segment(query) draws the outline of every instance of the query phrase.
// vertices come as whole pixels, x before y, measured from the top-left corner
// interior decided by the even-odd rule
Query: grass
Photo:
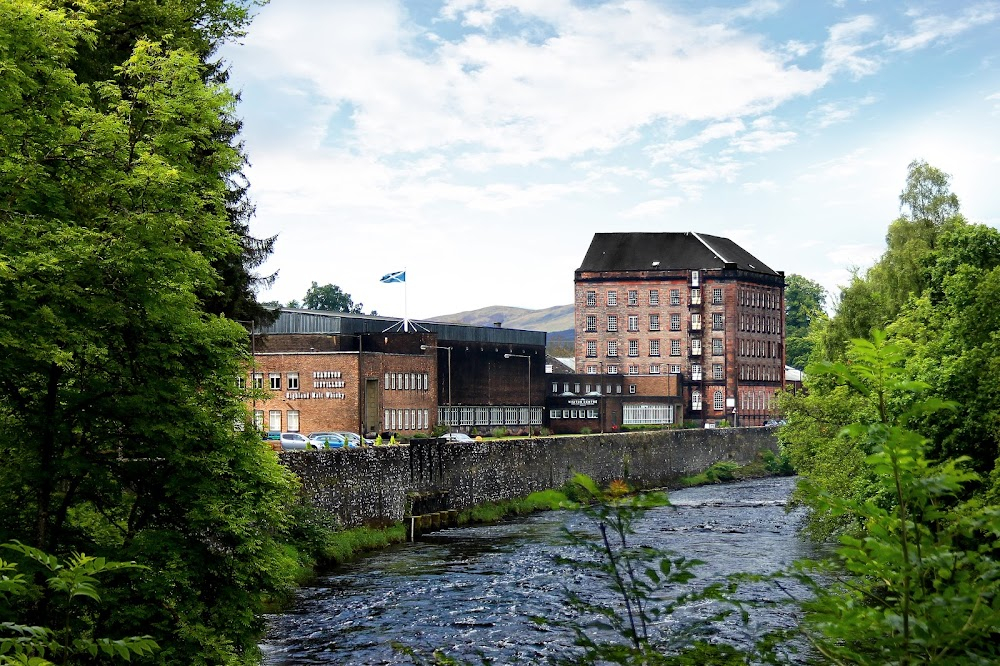
[[[458,521],[460,525],[496,522],[510,516],[526,515],[537,511],[573,508],[579,505],[572,500],[562,490],[553,489],[533,493],[524,498],[495,503],[480,505],[464,511],[459,514]]]

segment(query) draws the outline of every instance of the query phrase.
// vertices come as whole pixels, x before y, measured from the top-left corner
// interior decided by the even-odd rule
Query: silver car
[[[319,448],[304,435],[300,433],[292,432],[282,432],[280,435],[280,442],[282,450],[302,450]]]

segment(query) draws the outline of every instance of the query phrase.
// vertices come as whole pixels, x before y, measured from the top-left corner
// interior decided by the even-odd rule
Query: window
[[[580,393],[581,386],[579,383],[575,383],[574,386],[574,392],[578,394]]]
[[[691,313],[691,330],[697,331],[702,329],[701,320],[701,314],[695,313]]]
[[[608,315],[607,322],[607,332],[617,332],[618,328],[618,320],[616,315]]]
[[[692,300],[689,302],[693,305],[700,305],[702,301],[701,300],[701,294],[700,289],[691,289],[690,295]]]
[[[617,291],[613,290],[607,291],[607,306],[617,306]]]
[[[637,290],[628,290],[627,295],[627,302],[629,306],[638,306],[638,294]]]
[[[712,371],[714,381],[715,380],[719,380],[723,379],[723,368],[722,364],[713,364]]]
[[[659,291],[655,289],[651,289],[649,292],[649,306],[659,306]]]
[[[589,307],[596,307],[596,291],[586,291],[586,305]]]
[[[552,385],[552,393],[557,395],[558,391],[558,382],[553,382]]]
[[[712,355],[723,355],[723,340],[720,338],[713,338],[712,343]]]
[[[691,272],[691,283],[692,287],[699,287],[699,272],[696,270]]]
[[[279,410],[270,410],[269,413],[269,430],[276,431],[282,431],[282,412]]]
[[[713,313],[713,330],[724,330],[724,317],[723,313]]]
[[[269,373],[269,385],[271,390],[281,390],[281,377],[280,373]]]
[[[618,357],[618,340],[609,340],[607,343],[607,356],[612,357]]]
[[[681,371],[681,366],[676,364],[672,364],[674,365],[670,365],[670,373],[675,374],[679,374]]]
[[[264,426],[264,410],[254,410],[254,422],[257,428],[262,430]]]
[[[670,342],[670,356],[679,356],[681,353],[680,340],[676,339],[672,339]]]
[[[632,375],[636,375],[639,374],[639,366],[637,365],[629,365],[628,368],[628,374]]]
[[[608,374],[618,374],[619,369],[617,365],[609,365],[608,368]],[[610,386],[609,388],[609,393],[610,391]]]
[[[724,409],[724,398],[722,390],[715,390],[713,398],[713,410],[720,411]]]
[[[670,289],[670,304],[675,306],[680,304],[679,289]]]
[[[660,374],[660,364],[656,363],[652,364],[650,364],[649,369],[649,373],[652,374]]]
[[[628,331],[636,332],[639,330],[638,321],[638,315],[628,315]]]
[[[287,386],[288,390],[299,390],[299,378],[297,372],[288,372],[287,375]]]
[[[295,410],[289,410],[287,413],[287,427],[288,431],[293,432],[299,432],[299,411]]]
[[[656,340],[649,340],[649,356],[657,357],[660,356],[660,342],[657,338]]]
[[[636,385],[632,384],[630,384],[629,387],[629,393],[631,394],[635,394],[636,392]]]
[[[569,382],[564,382],[563,385],[563,392],[565,393],[569,393],[570,391],[570,386]]]
[[[691,340],[691,351],[692,355],[701,355],[702,349],[701,340],[696,338]]]
[[[675,331],[680,331],[681,327],[680,313],[672,313],[670,316],[670,330]]]
[[[691,370],[692,380],[698,381],[702,381],[702,366],[696,362],[691,365]]]
[[[253,373],[253,389],[263,389],[263,373]]]
[[[586,370],[587,374],[596,374],[597,372],[597,366],[591,365],[587,365]]]
[[[597,332],[597,316],[592,314],[586,316],[586,325],[585,332]]]
[[[659,314],[650,314],[649,317],[649,331],[659,331],[660,329]]]
[[[713,304],[722,304],[722,292],[721,288],[714,288],[713,291],[713,301],[712,299]]]
[[[597,357],[597,342],[593,340],[589,340],[586,344],[587,346],[586,357]]]
[[[692,406],[692,410],[701,410],[702,406],[702,395],[700,391],[694,390],[691,394]]]
[[[637,357],[639,354],[639,340],[628,340],[628,357]]]

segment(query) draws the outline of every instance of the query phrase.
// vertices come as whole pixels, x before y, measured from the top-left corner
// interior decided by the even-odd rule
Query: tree
[[[163,663],[230,663],[252,657],[262,623],[259,614],[263,594],[285,590],[294,564],[280,542],[296,484],[252,430],[236,380],[249,363],[246,329],[210,308],[206,299],[226,287],[217,267],[240,255],[242,238],[233,230],[227,174],[237,173],[244,159],[238,149],[224,140],[235,101],[225,86],[212,82],[199,55],[157,39],[132,41],[123,60],[94,63],[92,81],[83,83],[84,61],[101,46],[100,22],[87,12],[32,0],[0,0],[0,42],[4,47],[0,78],[0,297],[0,428],[16,435],[0,441],[0,541],[18,539],[58,556],[78,551],[150,567],[139,583],[110,579],[105,596],[112,611],[95,617],[94,635],[152,635],[164,649],[156,657]],[[25,610],[29,624],[43,626],[49,608],[36,597]],[[179,2],[154,3],[180,24],[192,17]],[[131,12],[131,3],[108,3],[107,12]],[[204,3],[220,12],[228,3]]]
[[[359,314],[363,312],[363,303],[354,304],[350,294],[343,292],[339,286],[332,284],[320,286],[314,280],[303,300],[303,304],[306,309],[321,310]]]
[[[812,355],[815,344],[814,339],[810,337],[810,329],[826,320],[827,316],[824,309],[826,298],[826,290],[818,283],[796,274],[786,277],[785,288],[785,319],[786,363],[794,367],[802,368]]]

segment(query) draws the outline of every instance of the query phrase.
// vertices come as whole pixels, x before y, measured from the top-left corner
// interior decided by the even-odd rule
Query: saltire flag
[[[405,271],[395,271],[397,272],[392,272],[385,275],[379,280],[383,283],[396,283],[405,282]]]

